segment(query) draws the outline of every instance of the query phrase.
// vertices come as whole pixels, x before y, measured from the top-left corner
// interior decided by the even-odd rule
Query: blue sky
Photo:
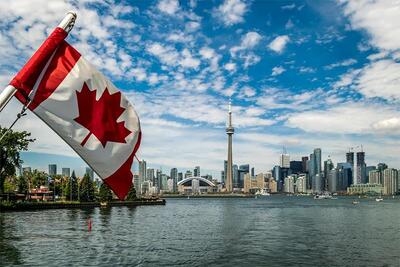
[[[78,17],[76,25],[67,40],[128,95],[140,115],[143,131],[143,141],[139,154],[152,167],[162,167],[167,173],[172,166],[184,171],[198,165],[218,178],[226,155],[226,136],[224,132],[228,98],[232,97],[235,132],[234,139],[234,163],[254,166],[257,172],[266,172],[277,163],[279,154],[285,145],[293,160],[309,154],[315,146],[322,148],[324,160],[329,156],[336,162],[343,161],[345,152],[351,147],[363,146],[368,165],[386,162],[393,167],[399,167],[400,99],[400,1],[243,1],[239,0],[209,1],[180,1],[172,0],[150,1],[68,1],[23,0],[10,3],[0,3],[0,54],[2,61],[0,68],[0,80],[5,86],[12,75],[19,69],[68,10],[76,10]],[[70,166],[82,174],[85,166],[70,149],[37,118],[31,114],[18,123],[17,128],[31,131],[37,140],[24,155],[25,165],[46,169],[47,164],[53,162]],[[14,101],[0,117],[1,126],[8,125],[19,104]],[[30,12],[36,6],[43,6],[44,10],[36,15]]]

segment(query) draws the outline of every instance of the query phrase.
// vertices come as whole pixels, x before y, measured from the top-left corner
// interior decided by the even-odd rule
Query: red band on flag
[[[131,171],[132,162],[135,155],[140,145],[141,141],[141,132],[139,132],[138,139],[134,149],[132,153],[123,165],[114,173],[108,177],[103,180],[114,192],[120,200],[124,200],[130,189],[132,185],[132,181],[133,175]]]
[[[13,79],[10,83],[13,86],[18,89],[16,96],[21,102],[25,103],[31,90],[32,90],[40,74],[50,58],[53,53],[68,34],[66,31],[58,27],[57,27],[45,41],[19,72]]]
[[[57,88],[64,79],[67,76],[81,56],[79,52],[71,46],[65,41],[62,41],[50,63],[47,70],[42,79],[35,94],[32,102],[29,106],[29,109],[33,110],[51,95]]]

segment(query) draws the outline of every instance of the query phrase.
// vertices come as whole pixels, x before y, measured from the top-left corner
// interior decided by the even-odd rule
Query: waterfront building
[[[172,189],[170,191],[175,193],[176,191],[177,193],[178,174],[178,172],[177,168],[172,168],[170,172],[170,177],[172,180]]]
[[[143,161],[139,161],[139,173],[138,171],[139,179],[139,185],[140,185],[146,180],[147,170],[147,164],[145,160],[141,160]],[[140,187],[139,189],[139,194],[142,194]]]
[[[243,164],[245,165],[240,165],[238,171],[238,177],[239,179],[238,184],[238,188],[243,188],[244,186],[244,178],[245,174],[250,173],[250,168],[249,164]]]
[[[150,168],[149,167],[146,171],[146,180],[148,180],[152,182],[153,183],[155,176],[155,174],[154,176],[155,172],[154,169]]]
[[[200,177],[201,176],[200,171],[200,166],[196,166],[194,170],[194,176],[196,177]]]
[[[394,195],[397,191],[398,193],[398,170],[397,170],[393,168],[388,168],[384,170],[383,175],[383,180],[384,194],[387,195]]]
[[[347,188],[347,193],[350,194],[369,194],[382,195],[384,191],[384,189],[382,185],[378,184],[372,184],[366,183],[368,184],[353,184]]]
[[[346,163],[347,163],[351,166],[352,178],[351,182],[348,184],[355,184],[356,182],[356,178],[354,174],[355,174],[354,161],[354,152],[350,151],[346,153]]]
[[[251,173],[246,173],[244,176],[244,187],[243,189],[244,193],[255,193],[259,188],[257,184],[257,179],[256,179],[249,174]]]
[[[49,176],[53,176],[57,175],[57,165],[55,164],[49,164],[48,167],[48,172]]]
[[[227,164],[227,168],[225,172],[226,176],[225,187],[227,192],[232,192],[233,190],[233,178],[232,171],[233,167],[232,152],[232,137],[234,133],[234,128],[232,125],[232,114],[231,101],[229,101],[228,110],[228,124],[226,129],[226,133],[228,136],[228,153]]]
[[[152,187],[152,183],[151,180],[147,180],[142,183],[141,188],[142,195],[146,195],[149,194],[150,191],[153,186]],[[137,196],[138,195],[138,191],[136,191]]]
[[[201,177],[188,177],[178,182],[178,192],[182,194],[197,194],[206,193],[217,192],[217,185],[213,183],[213,182]]]
[[[233,167],[233,185],[234,189],[235,187],[237,188],[241,187],[240,184],[240,178],[239,169],[237,164],[234,164]]]
[[[161,174],[161,181],[160,190],[161,190],[165,191],[163,192],[168,191],[168,182],[167,184],[168,176],[165,174]]]
[[[258,189],[262,189],[267,188],[266,184],[265,183],[265,175],[262,173],[258,174],[257,174],[255,178],[256,180],[256,186]],[[253,175],[252,177],[254,177]]]
[[[321,193],[323,190],[323,173],[316,173],[312,178],[312,191],[315,193]]]
[[[325,180],[324,181],[324,185],[323,187],[326,191],[328,188],[328,177],[329,171],[333,169],[334,167],[334,165],[331,159],[329,158],[328,160],[324,161],[324,176]]]
[[[363,183],[363,184],[367,182],[366,173],[365,153],[366,152],[361,151],[356,153],[356,159],[357,157],[356,166],[356,183]]]
[[[369,179],[369,183],[372,184],[381,184],[382,186],[383,182],[382,179],[381,181],[382,176],[380,171],[377,169],[375,170],[373,170],[369,171],[368,175]]]
[[[65,177],[70,177],[70,168],[62,168],[62,176]]]
[[[141,193],[140,194],[141,190],[141,185],[139,181],[139,176],[138,174],[134,174],[133,177],[133,184],[136,191],[136,195],[140,195]]]
[[[339,172],[339,176],[338,189],[340,191],[346,191],[348,186],[349,187],[352,183],[353,185],[353,175],[352,173],[353,167],[351,164],[351,163],[346,162],[344,163],[337,163],[337,168]]]
[[[331,169],[326,172],[327,174],[327,185],[328,183],[327,189],[328,191],[333,193],[338,191],[339,177],[339,170],[335,168],[334,168],[332,169]]]
[[[92,182],[94,179],[94,172],[92,168],[88,167],[87,166],[85,170],[85,174],[87,174]]]
[[[276,193],[277,191],[277,183],[275,179],[270,179],[269,182],[269,186],[268,186],[269,188],[271,193]]]
[[[167,179],[167,188],[168,192],[174,192],[174,181],[171,177],[170,179]]]
[[[287,176],[284,180],[284,192],[289,193],[294,193],[295,189],[294,191],[294,180],[295,180],[294,176],[291,175]]]
[[[272,174],[273,178],[275,178],[275,181],[279,182],[277,181],[281,180],[281,167],[278,165],[277,165],[273,167]]]
[[[295,191],[298,193],[307,193],[307,179],[305,175],[304,175],[297,177],[295,184]]]
[[[156,173],[153,183],[153,187],[156,187],[158,193],[161,189],[162,181],[161,179],[162,171],[157,169],[156,172]]]

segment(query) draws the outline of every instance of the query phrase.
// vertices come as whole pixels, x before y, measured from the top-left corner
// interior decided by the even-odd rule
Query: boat
[[[383,199],[382,197],[378,197],[374,200],[376,200],[376,202],[380,202],[384,200]]]
[[[361,202],[355,200],[351,202],[353,203],[351,204],[355,205],[360,203]]]
[[[333,199],[331,194],[327,192],[320,194],[316,194],[314,197],[314,199]]]
[[[256,198],[259,197],[261,197],[270,196],[270,192],[269,194],[268,189],[264,189],[266,188],[262,189],[259,189],[255,194]]]

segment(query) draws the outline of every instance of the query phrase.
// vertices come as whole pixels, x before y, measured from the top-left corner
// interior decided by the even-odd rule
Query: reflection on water
[[[352,205],[352,198],[340,198],[336,200],[316,200],[306,197],[289,197],[274,196],[264,199],[168,199],[166,206],[120,207],[99,208],[83,210],[52,210],[32,212],[14,212],[0,214],[0,247],[1,265],[16,265],[21,264],[33,266],[43,265],[108,266],[120,265],[163,266],[202,266],[206,265],[217,266],[374,266],[400,266],[400,225],[400,200],[385,200],[379,203],[371,199],[362,200],[359,205]],[[92,219],[92,231],[88,231],[87,219]]]
[[[6,223],[6,221],[5,217],[0,214],[0,265],[7,264],[5,265],[11,264],[15,265],[20,264],[22,263],[21,258],[21,254],[20,252],[12,242],[15,237],[13,237],[13,232],[15,232],[15,224],[10,221],[10,222]]]

